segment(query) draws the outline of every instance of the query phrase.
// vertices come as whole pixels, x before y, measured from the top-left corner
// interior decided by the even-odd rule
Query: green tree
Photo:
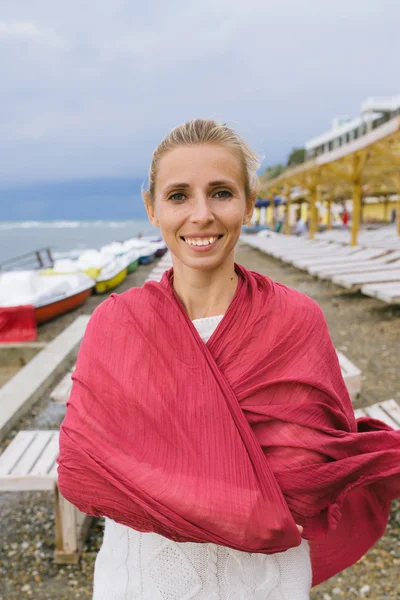
[[[294,148],[290,154],[287,161],[287,165],[288,167],[298,165],[304,163],[306,159],[306,152],[305,148]]]
[[[265,179],[269,180],[279,176],[280,174],[284,172],[286,168],[283,164],[278,164],[267,168],[264,174],[265,178]]]

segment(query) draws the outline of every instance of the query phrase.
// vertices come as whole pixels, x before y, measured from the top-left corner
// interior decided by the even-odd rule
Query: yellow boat
[[[115,275],[108,279],[101,280],[97,280],[95,285],[95,289],[96,293],[101,294],[106,293],[112,290],[121,284],[126,278],[128,269],[126,268],[121,271]]]

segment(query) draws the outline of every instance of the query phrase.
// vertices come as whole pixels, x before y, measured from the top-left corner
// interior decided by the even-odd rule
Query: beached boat
[[[36,323],[40,324],[72,310],[82,305],[92,292],[94,285],[94,281],[84,273],[60,274],[51,274],[51,269],[45,272],[35,271],[9,271],[0,275],[0,309],[21,306],[33,306]]]
[[[132,250],[133,248],[139,252],[139,263],[143,265],[150,263],[155,259],[156,255],[157,247],[150,242],[145,240],[142,238],[132,238],[125,241],[124,246]]]
[[[137,258],[128,266],[127,270],[128,274],[132,273],[137,269],[140,264],[139,258]]]
[[[120,285],[124,281],[126,277],[128,272],[127,268],[120,270],[118,266],[116,272],[112,266],[111,269],[102,270],[101,275],[97,279],[95,283],[95,289],[96,293],[101,294],[108,292],[114,289]]]
[[[125,255],[117,256],[114,253],[107,250],[100,250],[90,249],[82,252],[77,259],[60,259],[55,261],[54,266],[54,270],[60,272],[83,272],[94,279],[95,291],[100,294],[105,293],[112,290],[121,284],[127,276],[129,260]]]
[[[146,237],[148,236],[140,238],[140,239],[146,242],[151,244],[151,245],[155,251],[155,257],[161,257],[166,253],[168,249],[162,237]]]
[[[101,248],[101,252],[109,252],[115,256],[119,256],[123,257],[126,263],[128,273],[132,273],[136,270],[140,263],[140,253],[138,249],[131,247],[125,242],[113,242],[113,243],[106,245]]]

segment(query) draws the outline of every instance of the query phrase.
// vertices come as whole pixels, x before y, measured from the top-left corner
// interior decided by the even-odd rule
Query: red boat
[[[77,308],[82,305],[93,291],[96,282],[83,272],[59,274],[51,271],[42,272],[32,271],[11,271],[0,274],[0,342],[6,342],[27,341],[36,339],[37,333],[36,326]]]
[[[94,281],[91,286],[72,295],[57,300],[55,300],[43,305],[34,307],[35,317],[36,322],[38,325],[48,321],[60,315],[71,311],[81,306],[92,293],[94,286]]]

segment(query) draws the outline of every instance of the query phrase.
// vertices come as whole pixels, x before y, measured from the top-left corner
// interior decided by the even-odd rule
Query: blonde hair
[[[259,188],[258,178],[256,172],[259,167],[259,158],[256,152],[233,130],[225,124],[221,124],[213,120],[196,119],[173,128],[169,133],[154,150],[148,178],[149,182],[148,190],[141,190],[145,201],[150,204],[154,203],[156,180],[160,161],[165,154],[177,147],[209,144],[222,146],[230,150],[239,161],[242,167],[246,199],[256,195]]]

